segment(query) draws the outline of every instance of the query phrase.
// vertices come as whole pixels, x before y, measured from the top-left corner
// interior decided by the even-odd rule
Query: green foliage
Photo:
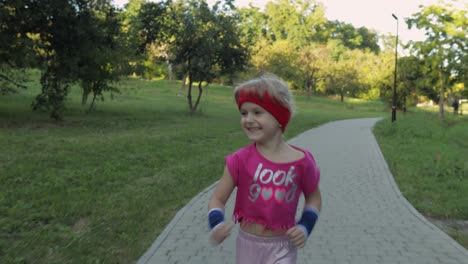
[[[168,3],[168,8],[161,7],[162,4],[152,4],[160,7],[156,12],[143,7],[141,17],[149,19],[142,19],[142,25],[149,37],[145,37],[144,47],[150,42],[155,42],[166,47],[167,59],[171,65],[175,65],[188,79],[188,103],[190,112],[196,112],[203,92],[203,83],[210,83],[217,77],[224,75],[233,75],[245,66],[247,59],[247,51],[240,37],[240,32],[237,26],[238,18],[234,11],[232,1],[217,1],[211,9],[206,1],[189,0],[172,3]],[[192,99],[192,87],[194,83],[198,83],[198,95],[194,103]],[[167,24],[159,21],[167,21],[166,16],[177,22]],[[153,31],[152,24],[164,25]],[[163,14],[162,10],[168,12]]]
[[[39,23],[37,16],[32,16],[35,11],[31,9],[38,7],[38,3],[34,1],[0,1],[0,27],[0,62],[14,68],[17,67],[23,67],[34,66],[33,61],[34,56],[33,45],[33,36],[28,37],[28,33]]]
[[[169,1],[156,3],[154,2],[147,2],[143,3],[138,11],[137,15],[137,19],[135,22],[134,27],[138,32],[139,37],[140,41],[139,46],[137,49],[137,53],[144,53],[148,46],[154,43],[163,43],[166,39],[171,37],[171,29],[170,27],[174,25],[174,21],[170,20],[170,14],[167,13],[167,9],[169,8]]]
[[[37,65],[37,63],[34,63],[35,55],[33,50],[34,40],[37,36],[29,35],[30,29],[34,23],[38,22],[36,17],[32,16],[33,10],[26,7],[27,5],[36,6],[29,1],[2,1],[0,4],[0,89],[0,95],[15,93],[20,89],[26,88],[25,83],[25,77],[23,69]]]
[[[46,111],[50,113],[50,117],[56,120],[61,120],[63,116],[63,112],[65,108],[64,101],[68,93],[69,89],[69,80],[60,76],[61,70],[55,68],[49,67],[41,77],[42,92],[37,96],[33,102],[32,107],[33,110],[39,110]]]
[[[69,85],[76,79],[79,57],[80,56],[79,41],[81,32],[79,27],[80,19],[80,15],[86,16],[88,11],[84,2],[79,2],[73,3],[65,1],[52,1],[47,5],[43,2],[44,8],[43,12],[30,14],[37,17],[39,25],[32,33],[39,35],[38,43],[42,50],[39,54],[43,73],[41,77],[42,91],[33,104],[33,109],[48,109],[51,113],[51,117],[55,119],[61,119],[64,106],[64,100],[66,96]],[[80,14],[76,9],[84,11]]]
[[[20,67],[24,65],[38,65],[42,68],[41,84],[43,85],[41,93],[37,96],[33,103],[33,109],[42,109],[50,112],[51,117],[58,120],[63,118],[62,114],[65,107],[65,100],[70,84],[79,81],[83,82],[84,93],[93,92],[94,96],[102,96],[102,92],[111,89],[109,82],[116,79],[119,60],[122,50],[118,49],[118,36],[121,29],[117,13],[109,0],[91,2],[86,0],[64,1],[60,0],[48,1],[18,1],[14,0],[1,5],[5,16],[6,23],[0,30],[1,39],[7,41],[0,46],[0,52],[11,67]],[[20,52],[25,52],[22,59],[18,56]]]
[[[294,49],[298,49],[310,45],[311,42],[318,44],[325,44],[331,40],[340,40],[346,48],[353,49],[369,50],[377,54],[380,52],[379,41],[379,37],[377,33],[364,27],[356,28],[350,24],[339,21],[328,21],[325,16],[325,11],[326,7],[320,1],[310,0],[277,0],[268,2],[263,12],[255,7],[243,8],[239,10],[241,18],[241,27],[245,36],[254,43],[260,39],[265,38],[271,42],[288,40]]]
[[[338,40],[342,41],[343,45],[348,48],[351,49],[369,50],[376,54],[380,53],[380,48],[378,44],[378,37],[377,33],[364,27],[356,28],[351,24],[346,23],[338,21],[329,21],[325,28],[327,33],[329,33],[328,37],[333,40]]]
[[[83,91],[82,103],[85,105],[89,94],[93,94],[93,100],[88,111],[94,110],[96,97],[103,99],[104,92],[109,91],[114,93],[119,91],[115,87],[111,86],[110,82],[115,82],[122,73],[121,66],[125,64],[125,56],[120,54],[128,52],[123,45],[120,32],[121,22],[116,11],[112,7],[107,7],[100,10],[90,10],[81,15],[79,28],[80,32],[80,51],[78,61],[77,78],[81,83]]]
[[[344,101],[344,96],[356,97],[357,92],[361,85],[359,82],[358,70],[356,70],[360,68],[360,62],[356,56],[356,52],[349,50],[345,49],[339,52],[335,51],[331,51],[332,57],[331,62],[328,66],[326,78],[327,77],[326,81],[324,85],[327,90],[327,94],[340,94],[340,101]]]
[[[181,27],[175,29],[174,42],[171,51],[174,57],[170,59],[175,63],[182,66],[184,72],[188,74],[190,78],[190,82],[211,82],[216,75],[227,73],[231,73],[242,68],[245,63],[246,58],[245,49],[240,41],[236,26],[236,21],[237,17],[228,14],[232,11],[228,6],[221,6],[219,1],[211,10],[205,1],[187,1],[186,5],[181,5],[174,15],[177,16],[178,20],[183,22]]]
[[[391,90],[390,79],[393,69],[386,65],[391,65],[392,55],[388,53],[376,54],[370,51],[352,50],[345,47],[341,41],[330,41],[327,46],[311,44],[295,50],[288,40],[277,41],[270,43],[262,38],[253,49],[252,63],[257,72],[273,72],[289,82],[293,88],[305,90],[309,96],[313,94],[339,94],[343,101],[345,97],[377,99],[383,97],[386,90]]]
[[[404,105],[409,106],[415,106],[418,102],[418,96],[423,95],[434,101],[437,101],[438,96],[434,91],[431,86],[426,83],[424,76],[424,62],[416,57],[414,56],[409,56],[398,59],[398,67],[397,76],[398,80],[397,93],[397,107],[400,108]]]
[[[265,71],[273,72],[289,82],[296,89],[317,94],[336,94],[349,97],[380,99],[390,103],[392,98],[394,61],[393,56],[394,36],[380,36],[366,28],[354,28],[351,24],[326,20],[324,4],[314,0],[270,1],[264,11],[252,6],[236,10],[231,0],[218,1],[211,5],[204,1],[187,0],[179,1],[157,1],[131,0],[122,11],[112,8],[110,0],[95,1],[83,0],[24,1],[16,0],[2,3],[0,10],[0,58],[3,62],[0,75],[2,93],[17,91],[22,82],[15,70],[23,67],[41,65],[43,89],[33,104],[33,109],[44,109],[57,119],[61,120],[69,87],[79,82],[82,90],[82,103],[87,103],[90,95],[93,99],[89,109],[94,109],[96,99],[104,99],[105,92],[116,93],[116,82],[121,75],[138,75],[147,78],[188,78],[189,111],[196,112],[205,85],[217,81],[231,84]],[[422,95],[433,100],[465,96],[468,92],[466,35],[463,29],[467,27],[466,10],[458,10],[443,3],[423,8],[407,21],[409,27],[417,27],[427,31],[427,40],[409,45],[415,57],[400,57],[397,85],[397,106],[412,105]],[[198,85],[197,98],[192,101],[193,85]],[[380,37],[383,41],[382,51],[379,46]]]
[[[318,41],[317,32],[323,28],[327,21],[325,17],[325,9],[323,4],[314,0],[295,0],[293,1],[281,0],[268,2],[265,9],[265,14],[268,20],[268,30],[270,34],[266,36],[269,37],[273,40],[288,40],[295,49],[307,45],[312,41]]]
[[[434,91],[439,94],[439,104],[440,108],[439,113],[442,117],[444,114],[444,108],[445,91],[450,88],[456,82],[466,82],[467,74],[465,62],[468,55],[468,40],[466,30],[468,23],[467,10],[459,10],[454,8],[449,4],[443,4],[437,5],[431,5],[421,8],[420,12],[416,13],[410,18],[406,19],[409,28],[415,27],[419,29],[423,29],[426,33],[427,38],[425,40],[411,43],[412,48],[424,63],[424,74],[429,81],[433,86]]]
[[[258,51],[253,58],[253,65],[257,68],[259,72],[270,72],[282,77],[284,79],[290,81],[294,80],[297,76],[297,53],[290,44],[290,42],[286,40],[282,40],[280,41],[276,41],[269,45],[267,42],[260,42],[256,48]]]
[[[326,21],[323,4],[317,1],[309,0],[288,1],[280,0],[267,3],[264,13],[253,7],[240,9],[242,21],[241,27],[248,40],[253,39],[257,41],[251,50],[251,71],[258,73],[265,72],[273,72],[289,82],[294,88],[304,90],[310,95],[314,93],[335,94],[364,98],[378,98],[385,94],[385,83],[390,75],[389,67],[386,66],[388,54],[384,53],[384,59],[375,59],[380,53],[377,34],[365,28],[356,29],[352,25],[336,21]],[[345,53],[354,55],[345,57]]]
[[[247,47],[254,45],[262,39],[268,39],[269,35],[267,17],[263,12],[260,12],[260,9],[256,7],[251,6],[248,8],[242,8],[238,10],[239,17],[240,33],[244,43],[246,43]]]
[[[4,64],[0,64],[0,95],[5,95],[13,93],[16,93],[18,88],[26,89],[27,87],[23,84],[26,80],[26,77],[24,73],[25,71],[22,69],[16,69],[8,65],[3,63]]]
[[[300,80],[300,83],[304,83],[306,91],[309,96],[317,89],[318,83],[326,78],[327,74],[326,70],[328,65],[330,65],[331,56],[330,55],[330,50],[323,46],[319,46],[311,45],[309,46],[305,46],[300,49],[297,63],[303,66],[298,69],[298,73],[296,79]]]

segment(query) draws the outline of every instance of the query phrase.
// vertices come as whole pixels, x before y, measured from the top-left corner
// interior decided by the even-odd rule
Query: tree
[[[114,8],[109,5],[105,5],[97,9],[86,12],[82,12],[78,29],[80,33],[80,44],[78,57],[76,78],[80,81],[83,89],[82,103],[86,104],[88,96],[92,93],[93,98],[88,111],[89,112],[94,110],[97,97],[103,98],[104,91],[119,92],[119,90],[110,85],[112,82],[117,81],[121,73],[122,69],[121,65],[126,63],[124,54],[128,52],[125,48],[120,31],[121,27],[120,20],[117,13]]]
[[[38,95],[33,103],[33,110],[44,110],[49,111],[52,118],[59,120],[63,118],[64,102],[70,85],[74,80],[74,74],[76,70],[78,54],[79,32],[78,28],[79,16],[79,10],[86,7],[86,3],[82,1],[73,2],[56,0],[45,3],[45,1],[30,1],[29,5],[25,5],[24,8],[31,9],[42,10],[42,12],[27,14],[32,16],[31,22],[37,18],[38,26],[31,28],[32,34],[36,34],[40,37],[37,42],[40,51],[39,54],[42,71],[42,75],[40,81],[42,88],[41,94]]]
[[[434,90],[438,92],[439,96],[439,113],[440,117],[444,117],[445,92],[458,80],[462,80],[466,81],[466,66],[462,66],[466,61],[468,50],[468,38],[466,32],[468,25],[467,10],[461,10],[453,9],[451,4],[443,4],[437,5],[423,6],[419,12],[414,14],[411,18],[406,19],[409,28],[414,27],[425,30],[426,40],[423,41],[411,42],[412,50],[416,53],[418,57],[424,61],[424,75],[430,80],[429,82],[435,84]]]
[[[351,24],[338,21],[329,21],[326,26],[328,34],[330,39],[338,40],[342,41],[343,45],[351,49],[359,49],[363,50],[368,49],[377,54],[380,52],[380,48],[378,44],[378,37],[377,33],[370,30],[364,27],[361,27],[357,29]]]
[[[33,64],[38,66],[41,70],[41,92],[35,99],[32,105],[33,110],[44,110],[49,112],[51,117],[57,120],[62,119],[65,106],[65,100],[71,84],[81,81],[84,89],[84,99],[89,92],[93,92],[95,97],[110,89],[108,82],[115,79],[117,69],[116,64],[121,57],[117,48],[118,36],[120,29],[120,23],[117,13],[110,0],[91,1],[82,0],[13,0],[6,2],[2,1],[0,14],[5,15],[6,23],[0,27],[1,39],[6,41],[0,44],[0,53],[6,63],[20,67]]]
[[[203,93],[204,84],[209,84],[217,77],[224,75],[232,75],[237,71],[242,69],[248,60],[248,50],[242,42],[240,30],[238,26],[239,20],[232,0],[218,1],[210,8],[206,1],[185,0],[175,2],[169,1],[157,3],[148,3],[143,5],[139,17],[142,46],[147,51],[149,45],[155,45],[164,48],[165,60],[179,69],[188,80],[188,92],[187,96],[190,114],[196,112]],[[197,98],[193,101],[193,86],[197,82],[198,92]]]
[[[278,0],[273,2],[268,2],[265,9],[265,13],[268,19],[268,27],[272,34],[273,40],[288,40],[293,46],[295,48],[306,46],[309,42],[316,40],[318,38],[317,33],[327,22],[325,15],[324,5],[318,1],[312,0]]]
[[[317,87],[318,83],[323,80],[326,76],[325,70],[326,64],[330,63],[330,55],[328,50],[325,45],[321,46],[314,46],[310,45],[303,48],[299,51],[298,64],[301,65],[298,78],[304,79],[304,84],[308,97],[312,94]]]
[[[25,75],[21,68],[26,67],[35,66],[34,59],[35,57],[33,49],[33,39],[38,37],[28,34],[36,21],[36,18],[32,16],[33,10],[26,8],[28,2],[16,1],[1,1],[0,4],[0,88],[0,95],[3,95],[17,92],[17,88],[27,88],[24,84],[25,80]]]
[[[250,4],[249,8],[242,8],[238,10],[239,18],[239,25],[241,32],[241,37],[243,38],[243,42],[249,46],[253,46],[262,39],[269,39],[270,33],[268,29],[267,17],[258,7],[254,7]]]
[[[209,7],[206,1],[187,0],[175,3],[171,7],[171,17],[178,23],[171,28],[169,36],[166,40],[168,44],[170,56],[169,60],[175,65],[179,65],[182,70],[188,77],[188,102],[190,114],[196,112],[198,106],[203,92],[203,83],[211,83],[215,77],[225,74],[231,74],[243,68],[247,60],[247,49],[243,44],[240,37],[240,31],[238,27],[238,17],[235,15],[233,1],[229,0],[216,2],[212,9]],[[193,83],[198,83],[198,95],[195,101],[192,100]]]
[[[339,49],[332,53],[332,58],[331,62],[328,67],[327,72],[328,72],[326,85],[327,91],[336,94],[340,95],[340,101],[344,103],[344,97],[348,95],[353,98],[358,92],[361,85],[358,77],[359,73],[358,69],[360,68],[353,65],[356,61],[352,57],[352,51],[345,49]],[[341,46],[339,43],[337,47]]]
[[[259,72],[268,72],[273,73],[279,76],[283,79],[292,82],[294,87],[295,86],[303,87],[303,83],[298,81],[298,70],[297,51],[293,47],[289,41],[285,40],[276,41],[270,44],[267,41],[259,42],[255,49],[258,51],[252,56],[252,61],[254,65]]]
[[[83,89],[83,102],[86,102],[87,95],[93,92],[93,99],[90,110],[94,108],[95,97],[102,96],[104,91],[118,91],[108,84],[117,79],[121,52],[119,46],[120,20],[116,11],[109,0],[90,2],[85,0],[67,1],[56,0],[48,3],[43,19],[44,26],[37,32],[41,37],[40,42],[44,51],[41,60],[44,73],[41,78],[42,91],[33,103],[33,110],[44,109],[50,111],[51,117],[58,120],[63,118],[64,102],[71,83],[81,82]]]
[[[136,53],[142,53],[146,50],[147,46],[152,44],[156,42],[156,44],[160,44],[170,36],[170,28],[174,21],[170,20],[167,11],[170,3],[169,1],[154,3],[156,2],[148,2],[142,4],[137,16],[137,22],[135,26],[138,31],[138,35],[140,39],[138,48]]]
[[[428,96],[429,98],[434,99],[435,93],[428,94],[423,90],[425,86],[424,87],[423,61],[414,56],[410,56],[406,57],[403,57],[398,60],[398,79],[397,94],[398,98],[397,102],[399,103],[398,107],[404,105],[415,105],[417,101],[417,94],[423,94]]]
[[[122,20],[121,29],[122,36],[127,49],[130,51],[124,54],[128,62],[128,64],[125,70],[127,75],[142,75],[145,69],[144,64],[146,57],[142,50],[145,45],[143,44],[142,35],[140,31],[144,26],[142,25],[140,16],[142,5],[146,4],[146,0],[129,0],[120,14]]]
[[[233,84],[237,73],[245,69],[250,55],[250,51],[249,44],[243,36],[239,25],[240,23],[240,16],[234,8],[233,1],[226,1],[224,2],[218,2],[213,9],[216,15],[215,20],[219,28],[219,44],[220,46],[218,52],[215,66],[218,70],[218,76],[223,75],[228,76],[231,84]]]
[[[28,87],[23,84],[26,80],[26,75],[24,71],[6,63],[0,63],[0,95],[5,95],[9,94],[16,93],[18,88],[26,89]]]

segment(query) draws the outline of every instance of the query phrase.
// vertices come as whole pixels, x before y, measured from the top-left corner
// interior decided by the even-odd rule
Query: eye
[[[242,111],[240,112],[241,116],[246,116],[247,115],[247,111]]]

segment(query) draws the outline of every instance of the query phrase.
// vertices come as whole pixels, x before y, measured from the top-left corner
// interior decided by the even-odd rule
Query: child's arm
[[[298,248],[304,247],[306,240],[308,236],[312,231],[314,227],[321,209],[321,193],[318,187],[317,190],[310,194],[305,197],[304,212],[301,219],[297,225],[291,228],[287,231],[287,235],[289,238],[292,244]]]
[[[213,194],[210,200],[208,205],[209,215],[209,223],[212,231],[210,235],[210,239],[214,244],[218,244],[224,241],[230,234],[233,224],[232,222],[225,223],[224,218],[224,213],[225,205],[231,194],[235,186],[234,182],[226,166],[225,166],[223,174],[215,189]]]
[[[311,207],[316,208],[319,212],[321,209],[321,195],[320,190],[317,186],[317,190],[310,194],[305,198],[305,206],[303,207]]]
[[[219,182],[216,187],[212,196],[209,202],[208,209],[210,210],[214,208],[220,208],[224,210],[224,207],[232,192],[235,186],[231,175],[230,175],[229,171],[225,165],[223,174]]]

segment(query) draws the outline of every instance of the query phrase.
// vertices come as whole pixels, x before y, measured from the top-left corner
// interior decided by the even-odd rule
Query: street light
[[[398,17],[394,14],[392,14],[392,16],[397,22],[397,30],[395,48],[395,60],[394,79],[393,93],[392,106],[392,123],[396,121],[396,91],[397,73],[397,56],[398,38]]]

